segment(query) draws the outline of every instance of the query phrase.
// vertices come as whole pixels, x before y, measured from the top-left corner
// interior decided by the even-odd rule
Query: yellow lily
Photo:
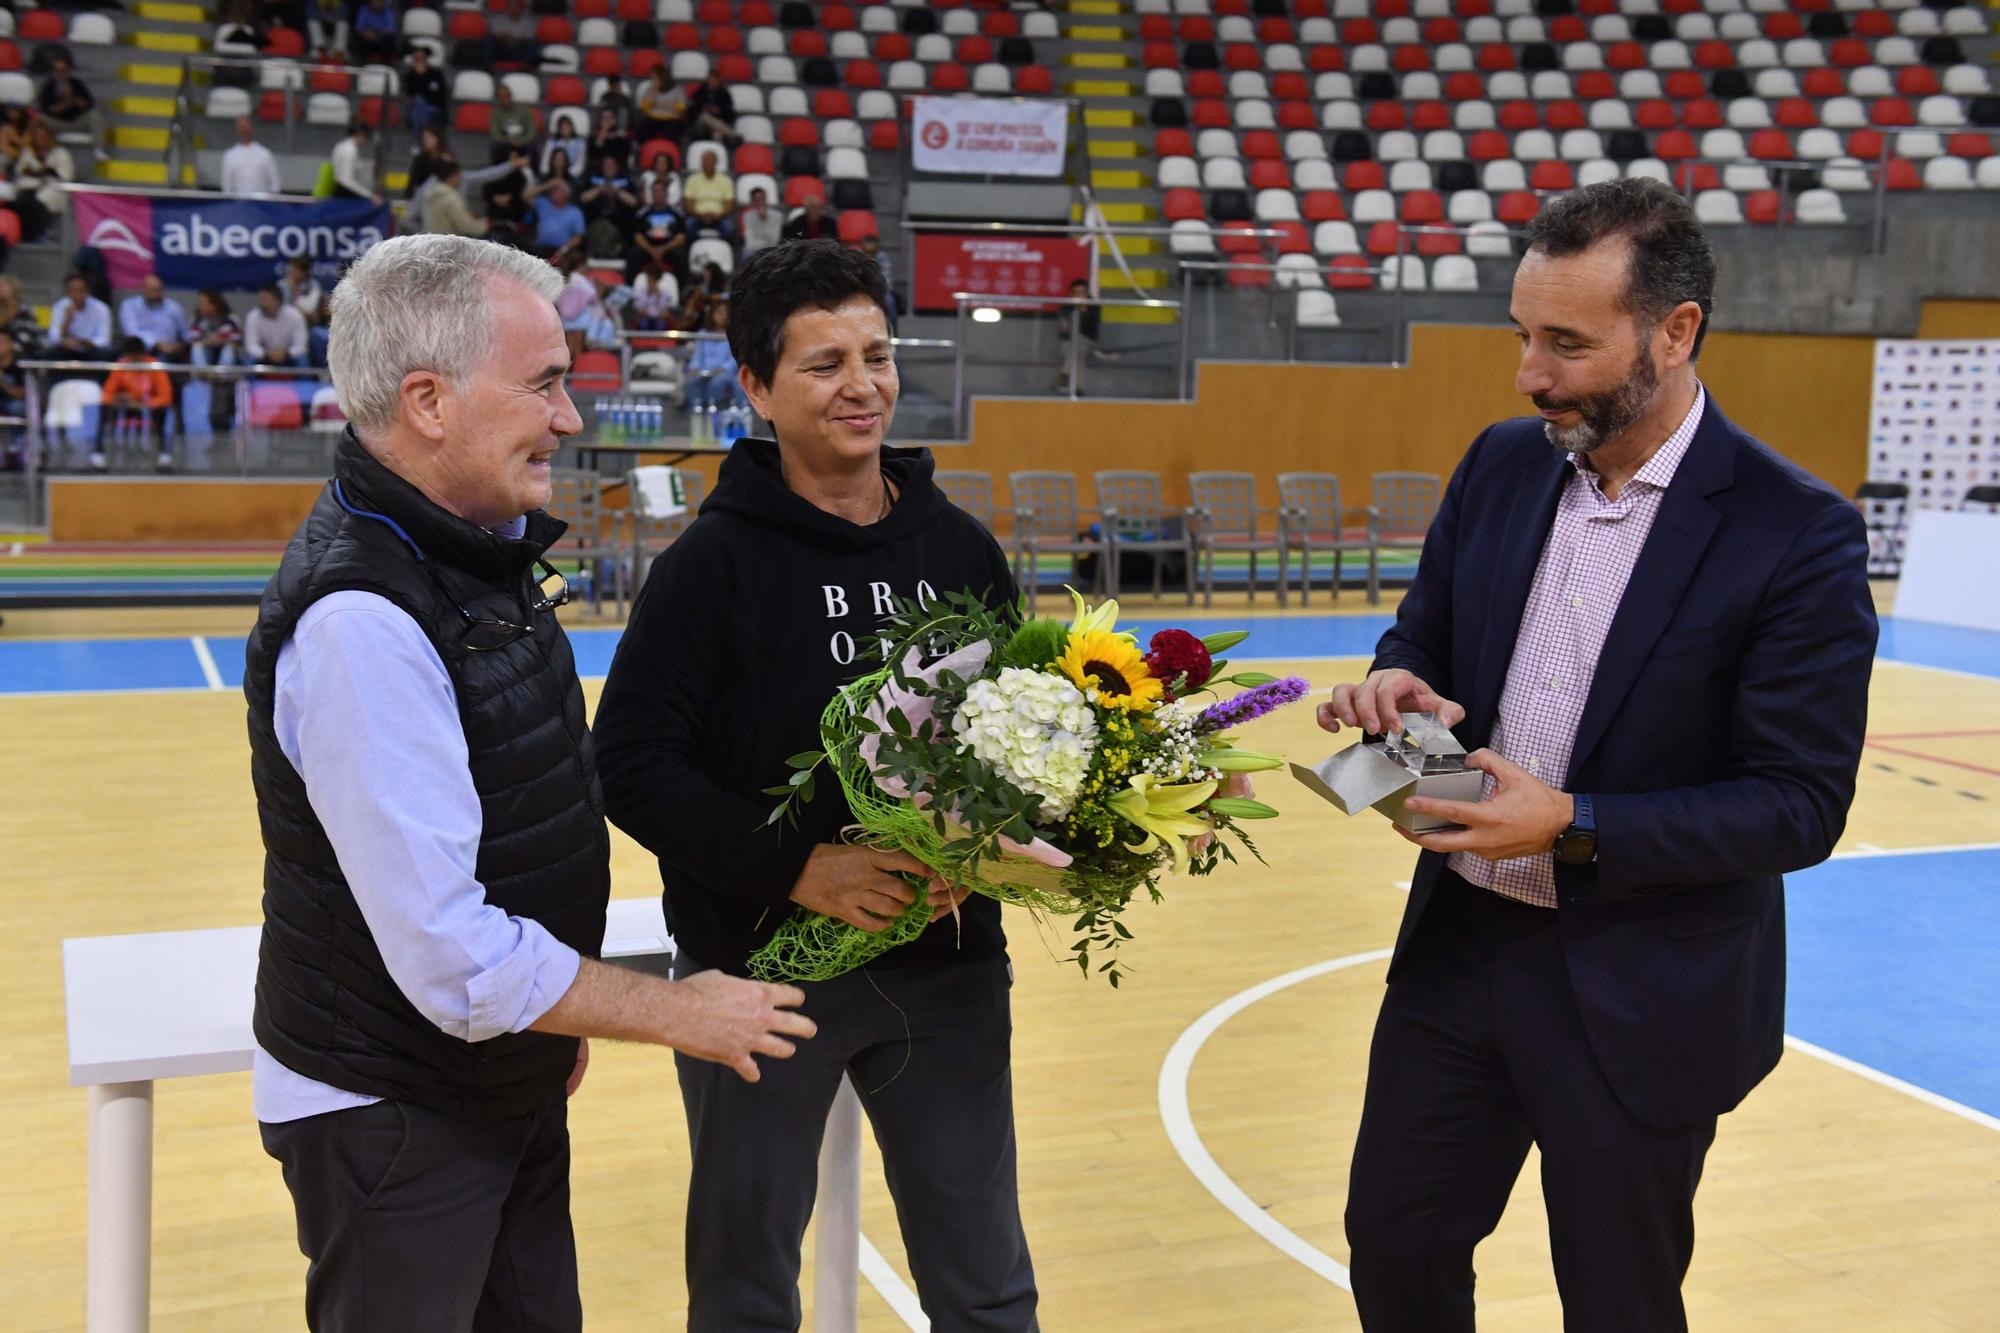
[[[1075,610],[1070,632],[1073,637],[1093,632],[1114,633],[1128,643],[1136,643],[1135,637],[1128,633],[1121,633],[1114,630],[1119,611],[1119,603],[1114,599],[1108,599],[1092,610],[1082,596],[1072,587],[1065,586],[1072,598]]]
[[[1128,788],[1111,797],[1107,804],[1116,813],[1146,834],[1138,843],[1125,845],[1127,850],[1142,855],[1164,845],[1177,872],[1186,872],[1188,860],[1185,839],[1213,832],[1207,820],[1191,812],[1215,793],[1219,784],[1213,780],[1195,783],[1163,784],[1151,773],[1131,776]]]

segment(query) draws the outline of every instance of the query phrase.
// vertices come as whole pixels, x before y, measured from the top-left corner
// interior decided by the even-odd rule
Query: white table
[[[1912,517],[1898,587],[1895,615],[1900,618],[2000,632],[2000,601],[1992,592],[1993,571],[2000,566],[2000,514],[1977,511],[1918,510]]]
[[[69,939],[63,943],[71,1085],[89,1088],[87,1327],[90,1333],[141,1333],[148,1327],[154,1080],[246,1071],[252,1064],[251,1020],[259,926],[243,927]],[[828,1122],[821,1158],[819,1203],[816,1212],[816,1333],[853,1329],[858,1319],[860,1107],[845,1084]],[[606,959],[672,952],[658,898],[612,901],[602,950]]]

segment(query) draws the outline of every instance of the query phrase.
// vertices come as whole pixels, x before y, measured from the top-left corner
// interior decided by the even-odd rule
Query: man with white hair
[[[565,527],[546,513],[554,452],[582,424],[563,383],[571,363],[553,301],[560,280],[547,265],[509,248],[460,236],[418,235],[382,242],[355,264],[334,292],[329,367],[350,428],[338,447],[333,478],[295,535],[264,597],[245,664],[253,779],[267,853],[254,1022],[253,1102],[266,1150],[282,1164],[307,1259],[307,1323],[316,1330],[581,1329],[582,1319],[569,1208],[566,1100],[583,1078],[590,1035],[665,1045],[758,1079],[757,1057],[784,1058],[812,1030],[797,990],[710,975],[674,982],[598,963],[609,888],[608,844],[595,759],[571,651],[554,613],[568,591],[543,554]]]

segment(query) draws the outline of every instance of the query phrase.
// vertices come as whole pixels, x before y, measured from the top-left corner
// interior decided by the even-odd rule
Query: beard
[[[1547,395],[1532,395],[1532,402],[1543,411],[1574,409],[1581,420],[1566,428],[1545,420],[1543,429],[1550,444],[1560,452],[1588,455],[1626,431],[1651,408],[1661,389],[1657,371],[1642,338],[1641,347],[1626,378],[1611,390],[1564,402]]]

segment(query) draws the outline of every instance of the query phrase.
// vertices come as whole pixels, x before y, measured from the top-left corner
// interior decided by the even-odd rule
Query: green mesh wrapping
[[[823,712],[820,729],[823,746],[856,822],[846,833],[849,843],[905,852],[934,869],[950,883],[964,885],[989,898],[1051,916],[1074,916],[1091,906],[1122,903],[1147,877],[1147,868],[1107,872],[1072,867],[1059,869],[1019,855],[973,861],[944,853],[947,837],[939,834],[931,814],[877,788],[861,752],[860,716],[892,675],[887,666],[844,687]],[[751,976],[771,982],[825,981],[864,965],[888,950],[916,939],[932,922],[928,895],[922,894],[884,931],[871,932],[800,907],[748,961]],[[965,836],[963,827],[947,821],[952,838]]]

